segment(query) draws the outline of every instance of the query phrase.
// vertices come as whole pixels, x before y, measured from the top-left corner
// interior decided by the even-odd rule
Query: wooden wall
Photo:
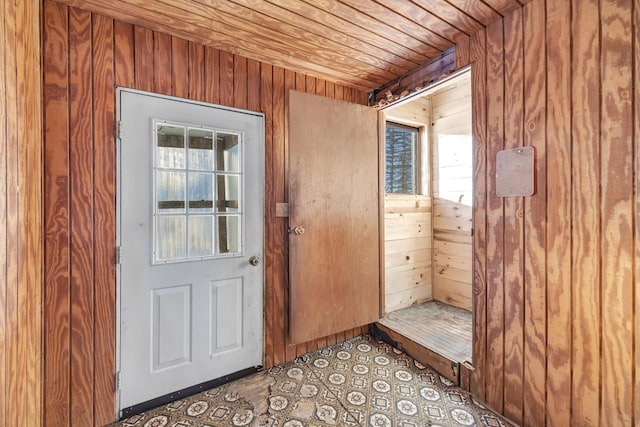
[[[432,273],[431,268],[432,246],[432,211],[430,159],[429,140],[428,135],[431,106],[429,97],[421,97],[384,110],[385,120],[414,127],[421,129],[419,188],[421,195],[384,194],[384,251],[385,267],[383,312],[391,312],[418,303],[432,299]]]
[[[418,303],[432,299],[431,266],[432,246],[431,197],[426,195],[411,195],[387,194],[384,199],[385,277],[384,285],[385,297],[384,312],[391,312]]]
[[[471,200],[472,196],[472,149],[462,144],[450,147],[454,155],[440,156],[439,148],[441,135],[456,135],[471,138],[471,74],[465,74],[446,84],[431,95],[431,113],[430,128],[432,145],[433,189],[433,298],[451,305],[470,310],[472,306],[472,265],[473,261],[472,218]]]
[[[275,203],[287,201],[287,91],[292,88],[357,103],[366,103],[366,94],[350,88],[244,58],[178,38],[46,0],[44,4],[43,30],[44,34],[45,208],[45,323],[44,401],[45,419],[48,425],[102,425],[114,420],[115,324],[115,281],[114,258],[115,236],[115,87],[122,86],[262,112],[266,115],[265,308],[265,366],[284,362],[307,352],[360,334],[364,329],[351,330],[297,346],[289,346],[287,336],[287,219],[276,217]]]
[[[40,41],[40,0],[25,0],[21,1],[4,1],[0,3],[0,426],[42,425],[42,375],[42,315],[42,184],[41,152],[42,148]]]
[[[470,49],[461,49],[456,65],[473,62],[473,128],[475,144],[474,271],[475,335],[471,389],[478,397],[520,424],[531,426],[603,425],[628,426],[640,424],[640,358],[637,349],[640,344],[640,294],[637,290],[640,274],[640,227],[638,219],[640,176],[640,88],[637,84],[640,67],[640,8],[634,0],[535,0],[469,38]],[[504,198],[495,197],[495,154],[499,149],[530,145],[536,150],[536,193],[530,198]]]

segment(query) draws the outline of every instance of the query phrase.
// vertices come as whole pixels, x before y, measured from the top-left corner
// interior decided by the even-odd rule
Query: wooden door
[[[290,277],[289,332],[292,343],[304,342],[374,322],[380,316],[379,299],[379,226],[378,135],[377,112],[371,108],[290,90],[289,96],[290,216]]]
[[[121,90],[119,94],[121,131],[119,173],[119,243],[122,255],[119,267],[120,287],[120,407],[124,416],[174,398],[174,392],[262,364],[263,346],[262,313],[263,269],[261,261],[263,248],[264,172],[264,123],[262,114],[230,109],[137,91]],[[160,398],[154,403],[143,403]]]

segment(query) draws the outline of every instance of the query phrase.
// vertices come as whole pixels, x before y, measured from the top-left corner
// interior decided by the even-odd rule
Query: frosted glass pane
[[[216,141],[216,171],[233,172],[240,172],[240,152],[239,135],[233,134],[218,133]]]
[[[226,253],[236,253],[240,252],[240,216],[220,216],[218,219],[218,252],[223,254]]]
[[[213,173],[207,173],[191,172],[189,176],[189,212],[213,212]]]
[[[198,129],[189,129],[188,133],[189,137],[189,169],[194,170],[205,170],[209,171],[213,170],[213,131]]]
[[[184,127],[164,124],[157,124],[157,143],[156,166],[162,168],[185,169],[186,163],[184,137]]]
[[[169,216],[159,215],[156,219],[156,260],[163,261],[184,258],[186,257],[186,218],[183,216]]]
[[[189,216],[189,257],[206,256],[212,256],[214,247],[213,242],[213,216]]]
[[[173,171],[163,171],[161,170],[156,172],[156,196],[158,213],[179,213],[185,211],[186,198],[185,195],[185,172]]]
[[[217,175],[217,184],[216,207],[218,212],[239,212],[239,193],[240,177],[235,175]]]

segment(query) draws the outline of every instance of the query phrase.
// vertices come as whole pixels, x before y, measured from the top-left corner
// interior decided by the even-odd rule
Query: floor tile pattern
[[[266,383],[265,392],[248,400],[241,396],[239,382],[228,384],[133,417],[116,425],[123,427],[157,427],[254,426],[287,427],[346,426],[399,427],[450,426],[507,427],[510,423],[484,406],[468,393],[454,386],[449,380],[389,345],[365,335],[300,357],[293,361],[257,374],[251,381],[262,381]],[[268,405],[267,413],[256,414],[256,400],[264,399]]]

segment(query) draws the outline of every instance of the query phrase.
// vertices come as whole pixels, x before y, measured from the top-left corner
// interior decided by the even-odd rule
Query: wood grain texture
[[[473,96],[472,100],[473,118],[474,169],[473,174],[474,187],[473,204],[473,226],[474,232],[473,255],[474,259],[473,282],[473,310],[474,314],[473,349],[473,362],[475,370],[471,373],[470,390],[481,399],[485,398],[486,390],[485,386],[486,364],[486,320],[487,316],[486,293],[487,256],[486,251],[487,225],[486,214],[487,162],[487,110],[486,106],[487,88],[486,33],[484,30],[472,35],[470,45],[470,57],[474,65],[472,69],[472,80]]]
[[[495,179],[487,178],[487,229],[492,231],[487,234],[486,248],[487,264],[487,342],[486,353],[487,377],[492,379],[486,383],[486,402],[493,408],[499,411],[503,411],[504,387],[504,332],[505,328],[504,317],[504,267],[503,263],[504,247],[504,199],[496,195]],[[487,159],[495,159],[496,153],[504,148],[504,101],[505,97],[504,66],[504,31],[503,21],[499,20],[487,28],[487,68],[488,72],[487,87]],[[495,161],[488,160],[487,165],[487,177],[494,177],[496,173]]]
[[[505,323],[509,325],[505,333],[505,383],[504,406],[505,415],[517,423],[523,423],[524,327],[524,285],[523,281],[524,265],[524,203],[523,198],[512,197],[505,199],[505,248],[504,252],[505,272]],[[521,10],[517,9],[514,13],[504,18],[505,33],[511,36],[505,38],[505,148],[515,148],[523,145],[524,119],[524,96],[523,19]]]
[[[7,199],[3,196],[0,200],[0,425],[7,425],[8,400],[6,390],[8,379],[8,336],[7,326],[8,320],[6,305],[8,289],[7,274],[7,242]],[[4,60],[1,60],[0,68],[0,111],[0,153],[0,194],[6,194],[7,188],[7,175],[8,165],[6,160],[7,148],[7,112],[6,97],[7,89],[5,85],[6,72]],[[0,6],[0,35],[5,36],[5,8]],[[6,43],[0,43],[0,57],[4,58],[13,49]]]
[[[194,100],[203,101],[205,97],[204,66],[204,46],[191,42],[188,45],[189,56],[188,63],[188,97]],[[246,72],[244,77],[245,87],[246,85]],[[245,94],[244,105],[246,105],[246,92]]]
[[[601,306],[607,308],[602,310],[601,401],[601,425],[631,426],[633,422],[633,293],[639,279],[633,279],[633,199],[629,191],[633,186],[633,57],[629,54],[632,49],[632,0],[602,1],[600,7],[602,79],[601,100],[601,187],[602,273]]]
[[[69,257],[70,279],[70,371],[70,399],[71,405],[70,424],[85,422],[94,423],[93,412],[93,353],[94,298],[93,243],[93,189],[94,191],[92,88],[92,22],[90,13],[76,9],[69,9],[69,66],[72,71],[69,78],[69,106],[70,112],[69,129],[70,225],[69,229],[71,244]]]
[[[546,230],[547,224],[546,197],[546,107],[546,33],[540,29],[545,29],[545,2],[536,1],[523,7],[524,73],[524,145],[534,147],[536,168],[535,183],[535,195],[524,200],[524,233],[526,240],[524,255],[524,363],[524,426],[543,426],[545,419],[545,388],[546,305]]]
[[[290,234],[290,335],[292,342],[301,342],[370,323],[378,318],[379,284],[377,264],[379,259],[378,246],[378,184],[377,113],[367,108],[352,106],[322,97],[313,97],[305,93],[292,91],[290,95],[290,154],[291,168],[289,190],[291,207],[290,218],[291,227],[302,226],[307,229],[303,235]],[[332,150],[326,150],[323,143],[329,140],[345,154],[337,158]],[[316,264],[303,261],[312,254],[322,261]],[[355,264],[345,255],[358,252],[358,259]],[[344,304],[348,301],[359,301],[358,305]],[[304,117],[317,117],[311,123]],[[357,124],[357,129],[343,124]]]
[[[306,82],[305,75],[244,58],[161,33],[154,32],[47,0],[44,15],[45,117],[47,130],[45,134],[46,236],[45,272],[48,283],[45,308],[47,353],[44,357],[47,425],[68,425],[72,415],[102,426],[114,420],[115,408],[114,380],[115,362],[115,269],[113,256],[115,244],[115,151],[114,141],[115,87],[119,86],[150,90],[265,112],[266,151],[265,316],[265,367],[306,353],[313,345],[285,346],[287,329],[285,292],[287,288],[286,251],[286,221],[275,219],[275,202],[286,200],[287,166],[287,134],[284,103],[286,89]],[[346,94],[355,101],[364,102],[366,96],[358,91],[313,78],[313,91],[321,87],[328,96],[341,97]],[[329,337],[327,343],[358,336],[363,329],[357,328]],[[67,25],[67,16],[74,16],[73,29]],[[6,297],[18,301],[16,293]]]
[[[571,21],[570,2],[547,2],[546,20],[547,44],[547,141],[553,141],[555,149],[547,148],[553,155],[547,156],[547,185],[547,365],[546,382],[547,386],[546,413],[546,423],[550,426],[564,426],[570,424],[571,414],[571,344],[572,280],[571,261],[571,242],[572,210],[571,189],[572,185],[571,170],[571,82],[564,77],[570,74],[571,66],[571,52],[569,44],[571,37]],[[558,399],[554,396],[568,396],[564,399]]]
[[[635,219],[634,239],[635,241],[635,276],[636,284],[640,277],[640,234],[640,221],[637,219],[640,214],[640,85],[636,85],[634,93],[634,151],[635,155],[634,164],[635,178],[636,176],[633,212]],[[640,352],[636,350],[634,364],[635,380],[633,393],[634,401],[634,421],[636,425],[640,423],[640,377],[638,373],[640,369]],[[633,9],[634,47],[634,68],[635,76],[638,76],[640,61],[640,8],[636,7]],[[636,315],[634,327],[634,344],[636,349],[640,348],[640,316]],[[636,290],[633,301],[635,313],[639,313],[640,307],[640,293]]]
[[[182,39],[176,37],[172,37],[171,60],[171,70],[172,92],[173,96],[185,98],[188,97],[189,85],[188,73],[189,55],[188,42]]]
[[[454,67],[456,70],[468,65],[470,61],[470,37],[465,37],[457,41],[455,48]]]
[[[581,425],[596,425],[600,419],[600,392],[601,290],[600,259],[601,255],[600,208],[600,116],[600,52],[599,39],[600,25],[597,1],[572,1],[572,33],[573,43],[572,66],[572,97],[574,105],[580,105],[580,108],[574,108],[572,114],[572,137],[575,142],[572,147],[573,167],[573,183],[572,192],[573,204],[572,271],[573,283],[578,284],[573,294],[573,304],[572,321],[573,325],[572,386],[572,422]]]
[[[28,422],[39,427],[43,421],[43,368],[41,361],[43,332],[42,315],[44,290],[43,286],[42,259],[44,255],[43,228],[42,181],[43,177],[42,156],[43,108],[42,101],[40,16],[42,11],[39,0],[19,2],[4,2],[0,7],[0,39],[2,58],[0,70],[0,151],[3,165],[0,175],[0,185],[4,199],[0,204],[0,247],[0,313],[0,409],[4,410],[0,420],[5,425],[23,425]]]
[[[66,425],[70,423],[69,381],[70,375],[69,350],[69,316],[68,307],[70,303],[69,276],[69,226],[68,195],[69,191],[68,126],[68,18],[67,7],[50,2],[45,5],[43,13],[45,39],[43,52],[45,65],[44,74],[44,125],[45,129],[44,162],[46,164],[44,180],[45,248],[45,310],[44,315],[47,322],[44,337],[44,344],[47,354],[44,365],[44,415],[54,425]]]
[[[154,40],[153,63],[154,76],[153,83],[153,91],[156,93],[167,94],[171,94],[171,37],[168,35],[160,33],[154,33]]]

